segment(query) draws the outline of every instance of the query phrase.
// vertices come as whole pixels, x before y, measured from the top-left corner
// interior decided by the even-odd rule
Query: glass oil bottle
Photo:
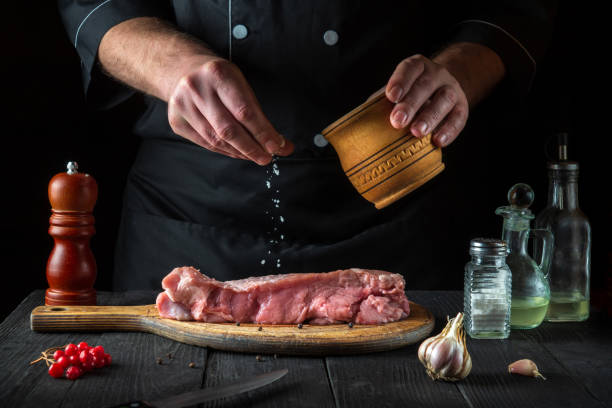
[[[512,329],[530,329],[539,326],[544,319],[549,305],[550,297],[550,290],[547,277],[552,249],[553,238],[550,231],[542,229],[530,229],[530,221],[535,217],[528,207],[533,203],[534,193],[530,186],[520,183],[513,186],[508,193],[509,206],[499,207],[495,213],[504,217],[502,233],[502,238],[508,245],[509,253],[506,261],[512,273],[512,295],[510,324]],[[528,239],[531,235],[542,240],[542,248],[539,265],[534,261],[527,251]]]
[[[547,207],[536,217],[535,224],[538,228],[544,228],[550,230],[554,236],[554,250],[552,256],[550,272],[551,300],[546,316],[546,321],[557,322],[580,321],[586,320],[589,316],[591,229],[588,219],[580,209],[578,202],[578,183],[579,163],[567,160],[567,135],[562,133],[558,139],[558,161],[548,163],[548,174],[549,182]]]

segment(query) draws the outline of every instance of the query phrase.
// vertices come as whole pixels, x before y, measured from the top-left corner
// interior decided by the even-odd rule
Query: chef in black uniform
[[[342,171],[336,153],[319,131],[384,86],[389,99],[398,103],[390,119],[393,126],[405,128],[418,136],[434,129],[434,143],[446,147],[458,136],[472,107],[500,82],[519,93],[526,93],[534,77],[537,59],[542,55],[551,26],[550,11],[534,1],[486,2],[353,1],[141,0],[59,0],[60,9],[68,34],[80,57],[88,102],[102,109],[118,105],[136,93],[145,93],[146,110],[135,122],[133,133],[141,138],[139,152],[129,174],[116,252],[114,283],[116,289],[159,288],[160,281],[174,266],[191,265],[220,281],[273,273],[321,272],[350,267],[383,269],[404,274],[409,289],[443,287],[445,247],[458,244],[449,228],[456,215],[447,208],[452,197],[447,171],[390,207],[379,211],[357,194]],[[467,157],[468,151],[455,150],[454,157]],[[461,70],[465,61],[471,70]]]

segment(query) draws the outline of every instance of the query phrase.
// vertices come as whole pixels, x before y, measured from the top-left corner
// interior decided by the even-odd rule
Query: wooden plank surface
[[[545,406],[582,407],[597,407],[602,405],[581,387],[569,373],[567,368],[554,359],[546,349],[527,335],[535,330],[513,330],[509,339],[501,340],[477,339],[468,338],[467,346],[471,356],[473,365],[470,375],[465,379],[454,384],[472,407],[541,407]],[[451,315],[462,309],[463,295],[457,291],[431,299],[422,299],[417,295],[409,298],[422,302],[431,309],[436,317]],[[512,375],[507,372],[507,364],[523,358],[528,358],[536,362],[541,372],[547,377],[546,381],[529,377]],[[444,322],[433,331],[437,332]]]
[[[358,360],[344,357],[326,357],[327,366],[337,405],[343,407],[358,407],[379,406],[384,407],[407,406],[430,407],[469,407],[455,383],[435,382],[428,377],[417,356],[418,343],[399,350],[362,356]],[[436,323],[432,335],[439,333],[446,323],[446,315],[454,316],[461,309],[457,307],[455,297],[444,293],[440,295],[419,296],[419,292],[408,292],[409,299],[417,302],[422,302],[436,316]]]
[[[160,317],[154,305],[126,306],[41,306],[34,309],[31,314],[31,329],[38,331],[138,331],[154,334],[189,344],[214,348],[227,351],[298,355],[323,355],[368,353],[395,349],[418,342],[427,336],[433,328],[433,316],[426,308],[414,303],[410,303],[411,312],[409,318],[396,322],[378,325],[355,325],[351,328],[346,324],[322,325],[282,325],[218,323],[210,323],[165,319]]]
[[[161,337],[140,333],[40,333],[29,330],[29,312],[43,301],[44,292],[38,291],[30,295],[0,327],[0,356],[7,359],[0,373],[0,405],[8,407],[34,406],[47,407],[102,407],[115,405],[137,399],[154,398],[193,390],[201,387],[208,349],[178,343]],[[35,360],[42,349],[85,340],[90,344],[102,344],[114,358],[111,367],[95,370],[76,381],[54,379],[48,375],[44,363],[28,366],[29,361]],[[110,305],[128,304],[135,302],[151,302],[152,293],[148,291],[143,293],[119,294],[99,294],[99,300]],[[162,357],[165,364],[157,365],[156,357]],[[197,368],[189,368],[188,363],[194,361]],[[168,360],[167,353],[172,353],[173,358]]]
[[[136,399],[150,399],[226,383],[243,376],[288,368],[290,373],[278,382],[246,394],[207,403],[206,407],[285,407],[357,407],[386,406],[503,407],[526,406],[593,407],[612,406],[611,388],[612,338],[609,321],[598,320],[596,314],[586,323],[559,324],[547,323],[534,330],[514,331],[508,340],[467,340],[473,363],[472,373],[465,380],[455,383],[433,382],[416,358],[417,344],[393,351],[354,356],[312,357],[260,355],[217,351],[187,345],[146,333],[40,333],[29,330],[29,314],[35,306],[42,304],[44,291],[35,291],[0,325],[0,402],[0,406],[15,407],[106,407]],[[81,340],[102,345],[113,355],[113,365],[86,375],[77,381],[51,379],[43,365],[28,366],[42,349]],[[435,334],[440,331],[447,318],[461,309],[462,296],[460,292],[415,292],[407,292],[410,299],[429,308],[436,318]],[[152,302],[156,293],[152,291],[119,294],[99,293],[100,303],[111,305],[138,305]],[[507,363],[520,358],[531,358],[537,363],[547,380],[509,375],[506,371]],[[157,356],[163,359],[163,365],[156,364]],[[189,361],[196,363],[196,368],[188,368]]]
[[[566,368],[567,373],[577,384],[581,384],[587,392],[604,405],[612,408],[612,321],[603,314],[595,314],[587,322],[573,323],[545,323],[536,330],[523,333],[528,337],[545,348],[548,352],[558,363]]]
[[[303,407],[322,408],[334,406],[334,401],[328,381],[323,358],[295,356],[271,355],[262,355],[226,352],[213,350],[209,356],[204,386],[209,387],[229,383],[242,376],[249,376],[284,368],[289,370],[288,374],[278,381],[263,388],[230,398],[210,402],[204,407]]]

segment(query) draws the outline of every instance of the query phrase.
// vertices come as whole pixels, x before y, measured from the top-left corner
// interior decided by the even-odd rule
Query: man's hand
[[[505,72],[503,64],[497,55],[489,49],[478,44],[460,43],[451,46],[432,59],[419,55],[415,55],[400,62],[386,85],[385,94],[390,101],[396,103],[390,115],[391,124],[396,128],[404,128],[410,125],[410,131],[415,136],[420,138],[432,132],[432,140],[435,145],[441,147],[447,146],[455,140],[466,124],[470,107],[485,96],[503,77]]]
[[[409,125],[411,133],[418,138],[433,132],[432,141],[438,146],[446,146],[454,140],[466,124],[469,110],[467,99],[458,81],[442,66],[420,55],[416,55],[402,61],[397,67],[390,79],[385,90],[387,98],[396,104],[390,116],[391,124],[396,128],[403,128]]]
[[[293,151],[293,145],[278,133],[264,115],[251,88],[238,68],[229,61],[216,57],[201,57],[196,59],[204,62],[195,64],[195,68],[179,79],[168,100],[168,120],[174,132],[209,150],[235,158],[251,160],[261,165],[269,164],[274,154],[285,156]]]
[[[261,165],[270,163],[273,154],[288,156],[293,150],[293,145],[279,134],[265,117],[251,88],[238,68],[233,64],[215,55],[207,45],[189,35],[180,32],[170,24],[153,17],[139,17],[122,22],[111,28],[103,37],[98,52],[98,58],[104,70],[113,77],[135,88],[168,102],[168,120],[174,132],[207,149],[231,157],[251,160]]]

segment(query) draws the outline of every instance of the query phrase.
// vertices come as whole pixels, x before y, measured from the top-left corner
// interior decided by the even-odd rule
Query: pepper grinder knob
[[[49,287],[46,292],[45,301],[46,305],[96,305],[96,293],[93,288],[97,273],[96,262],[89,244],[91,238],[95,233],[93,210],[97,199],[98,189],[96,181],[90,175],[78,172],[78,166],[76,162],[68,162],[67,171],[55,175],[51,180],[48,187],[48,196],[53,211],[50,219],[49,234],[54,238],[54,246],[47,263],[46,274]]]

